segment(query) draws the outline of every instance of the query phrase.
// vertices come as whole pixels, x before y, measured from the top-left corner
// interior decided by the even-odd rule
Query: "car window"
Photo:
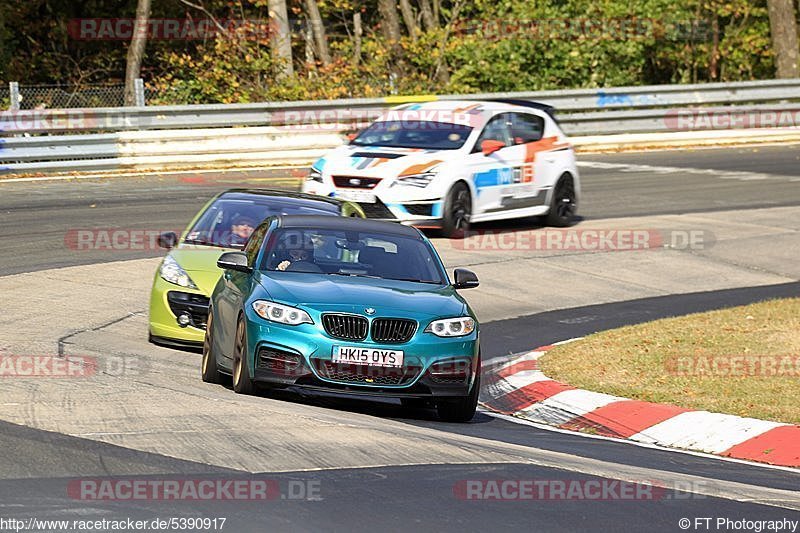
[[[405,120],[403,121],[379,121],[372,124],[350,143],[357,146],[371,146],[443,150],[458,149],[464,144],[473,129],[465,125],[431,121],[413,120]]]
[[[514,144],[524,144],[537,141],[542,138],[544,131],[544,119],[535,115],[520,113],[513,113],[511,121],[511,133]]]
[[[486,124],[473,149],[473,152],[480,152],[482,142],[486,140],[494,140],[502,142],[507,146],[511,145],[510,124],[510,114],[504,113],[494,117]]]
[[[279,215],[328,215],[335,216],[339,214],[337,207],[324,204],[310,203],[306,204],[288,200],[281,201],[281,197],[259,197],[255,195],[251,198],[232,198],[220,197],[206,209],[187,233],[185,243],[235,248],[243,248],[253,230],[266,218]]]
[[[321,228],[287,228],[277,230],[267,243],[261,269],[271,271],[280,270],[331,275],[372,277],[440,284],[446,283],[446,279],[434,251],[425,241],[407,236],[356,231],[343,231]]]

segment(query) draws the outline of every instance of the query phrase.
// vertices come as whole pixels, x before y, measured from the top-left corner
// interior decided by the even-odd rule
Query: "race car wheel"
[[[460,237],[468,230],[471,213],[471,194],[468,186],[462,182],[458,182],[453,187],[446,198],[443,213],[442,230],[445,237],[454,238]]]
[[[206,333],[204,339],[202,357],[201,375],[203,382],[219,384],[221,381],[220,374],[218,369],[216,357],[213,350],[212,323],[213,315],[209,310]]]
[[[559,227],[567,227],[574,224],[577,207],[577,199],[573,179],[569,174],[561,177],[556,186],[553,193],[548,214],[545,221],[548,226]]]
[[[462,398],[442,400],[438,401],[436,406],[438,415],[443,421],[450,422],[469,422],[474,416],[476,411],[480,389],[481,360],[479,355],[477,366],[477,375],[468,396]]]
[[[236,336],[233,360],[233,374],[232,379],[234,392],[241,394],[252,394],[254,391],[254,383],[249,372],[249,367],[246,360],[246,353],[247,349],[245,320],[241,317],[237,325]]]

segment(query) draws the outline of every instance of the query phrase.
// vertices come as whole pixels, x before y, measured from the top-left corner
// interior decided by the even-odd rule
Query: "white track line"
[[[16,178],[3,179],[0,175],[0,185],[4,183],[34,182],[41,181],[59,181],[93,179],[132,178],[147,176],[163,176],[189,174],[232,173],[252,172],[270,170],[294,170],[308,168],[306,165],[299,166],[257,167],[240,168],[189,170],[127,172],[125,173],[109,173],[70,175],[62,175]]]
[[[580,167],[607,170],[614,170],[626,173],[669,174],[685,174],[709,176],[721,179],[733,179],[743,181],[777,180],[794,181],[800,180],[797,176],[793,176],[752,172],[710,169],[689,167],[677,167],[640,164],[618,163],[579,160],[576,164]]]

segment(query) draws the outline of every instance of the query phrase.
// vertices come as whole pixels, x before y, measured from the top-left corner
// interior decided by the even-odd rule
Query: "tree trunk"
[[[323,65],[328,65],[332,62],[325,29],[316,0],[306,0],[306,5],[307,15],[311,25],[316,46],[316,53]]]
[[[420,10],[422,16],[422,20],[426,30],[430,31],[438,27],[438,25],[434,18],[433,12],[431,7],[430,0],[419,0]]]
[[[378,0],[378,5],[381,18],[381,26],[384,36],[392,48],[397,47],[401,37],[401,33],[397,9],[397,3],[393,0]]]
[[[719,22],[718,17],[715,13],[712,23],[712,46],[711,55],[709,63],[709,80],[713,82],[718,81],[718,70],[720,55],[719,51],[720,35]]]
[[[307,64],[313,64],[315,60],[314,39],[312,27],[311,23],[307,19],[307,25],[304,30],[305,52],[305,60]]]
[[[361,58],[362,38],[363,32],[361,17],[361,12],[356,12],[353,16],[354,33],[353,54],[353,65],[357,67],[360,62]]]
[[[767,0],[770,23],[773,51],[775,57],[776,73],[777,78],[798,78],[798,41],[796,17],[793,0]]]
[[[136,17],[132,38],[127,52],[124,97],[124,102],[126,106],[132,106],[136,105],[135,89],[135,80],[141,76],[141,66],[147,40],[148,23],[150,11],[151,0],[137,0]]]
[[[404,22],[408,30],[408,33],[414,43],[416,42],[419,29],[416,22],[414,12],[409,0],[400,0],[400,7]]]
[[[291,41],[291,35],[287,10],[286,0],[268,0],[268,6],[271,23],[270,41],[273,59],[280,63],[280,77],[285,77],[293,75],[293,71]]]

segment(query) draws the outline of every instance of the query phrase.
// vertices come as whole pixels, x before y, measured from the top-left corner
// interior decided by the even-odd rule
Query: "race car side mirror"
[[[250,273],[253,269],[249,265],[247,255],[241,252],[225,252],[218,258],[217,265],[218,267],[225,270],[232,270],[246,273]]]
[[[505,143],[501,141],[493,140],[484,140],[481,144],[481,150],[484,155],[487,156],[505,147]]]
[[[173,248],[177,244],[178,240],[178,235],[174,232],[167,232],[161,233],[158,237],[158,243],[159,247],[164,248],[168,250]]]
[[[454,280],[453,287],[457,289],[464,289],[479,287],[479,281],[475,273],[469,270],[461,268],[456,268],[454,271]]]

